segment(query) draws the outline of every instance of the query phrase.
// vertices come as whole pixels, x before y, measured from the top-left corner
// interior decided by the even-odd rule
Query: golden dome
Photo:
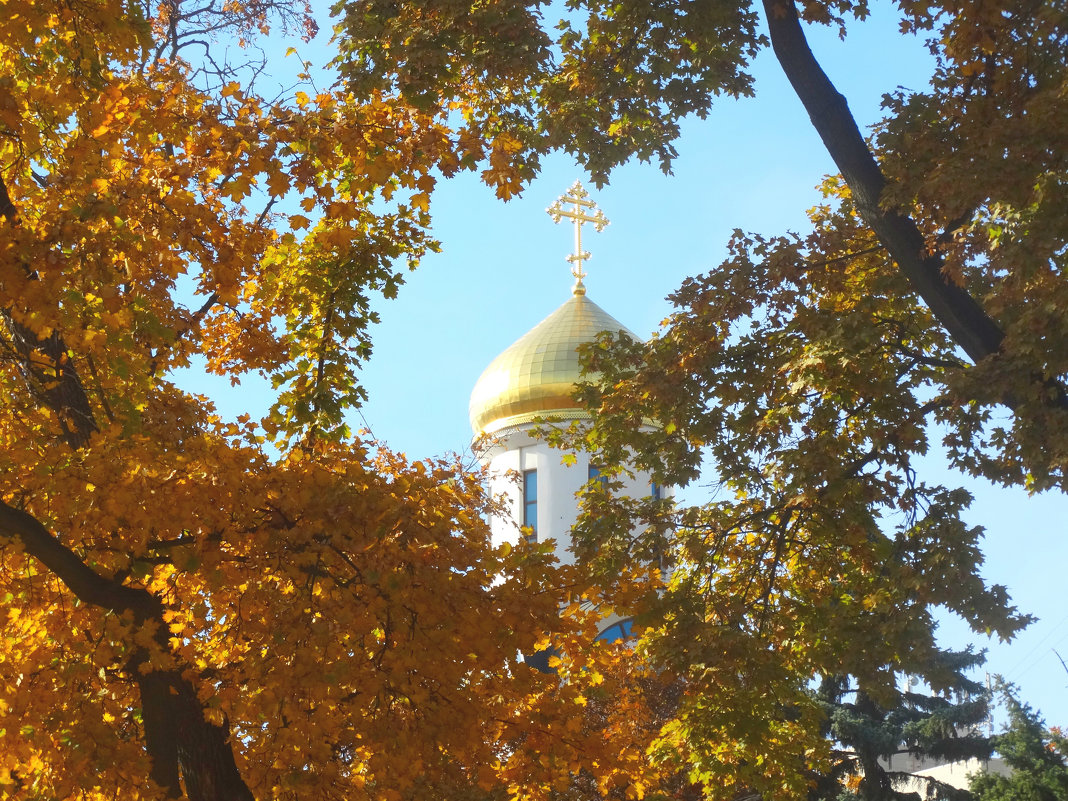
[[[587,299],[580,283],[571,298],[492,361],[477,381],[470,399],[470,422],[476,434],[490,433],[505,427],[528,422],[537,417],[550,415],[572,420],[589,416],[571,396],[582,375],[577,346],[595,340],[599,333],[621,331],[636,340],[636,336],[596,304]]]

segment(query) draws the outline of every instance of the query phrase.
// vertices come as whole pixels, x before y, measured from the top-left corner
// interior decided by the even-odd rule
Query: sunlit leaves
[[[149,4],[150,19],[129,3],[15,3],[0,22],[0,227],[0,510],[0,756],[0,795],[85,799],[162,797],[148,776],[174,762],[174,781],[210,788],[219,757],[233,758],[238,776],[220,797],[355,799],[549,798],[581,771],[599,788],[640,795],[656,774],[643,756],[650,734],[624,704],[589,726],[573,713],[597,693],[626,683],[618,649],[590,648],[594,618],[584,606],[560,617],[576,579],[553,564],[545,548],[494,549],[485,520],[494,507],[476,476],[450,461],[412,463],[351,435],[346,416],[365,396],[357,372],[369,353],[376,298],[394,298],[407,271],[437,245],[428,235],[433,190],[439,177],[483,165],[503,196],[518,189],[517,140],[503,133],[487,143],[393,91],[353,97],[344,87],[315,87],[306,73],[290,91],[266,92],[243,47],[278,19],[308,34],[314,25],[288,3]],[[276,400],[265,420],[221,420],[209,402],[178,390],[172,372],[194,362],[234,379],[255,370],[272,382]],[[520,658],[549,643],[557,651],[567,682],[532,671]],[[163,729],[186,743],[171,752],[149,737],[151,705],[168,709]],[[235,37],[236,61],[200,39],[204,32]],[[211,757],[187,745],[205,732],[223,736]],[[152,682],[164,682],[162,697],[149,695]]]
[[[931,611],[940,606],[958,613],[979,633],[1010,637],[1025,621],[1009,604],[1004,588],[985,586],[979,574],[981,531],[961,520],[971,496],[926,483],[917,474],[919,458],[928,452],[934,413],[953,418],[963,362],[874,237],[854,215],[848,191],[836,181],[826,182],[827,204],[811,211],[813,233],[772,238],[735,233],[729,259],[715,271],[688,280],[673,298],[678,308],[658,336],[643,345],[604,339],[585,353],[599,380],[580,393],[599,413],[591,431],[577,433],[607,464],[636,464],[666,483],[689,483],[701,470],[721,478],[713,498],[691,510],[588,493],[577,538],[589,568],[614,589],[619,565],[659,558],[674,568],[667,589],[637,599],[648,626],[643,639],[649,657],[686,677],[688,691],[675,718],[664,726],[656,749],[725,797],[749,787],[769,797],[795,798],[808,781],[800,764],[781,761],[782,754],[806,754],[810,771],[822,771],[828,753],[809,688],[814,675],[851,674],[875,697],[890,690],[899,672],[921,673],[938,692],[951,686],[953,676],[940,674]],[[665,422],[656,429],[643,425],[647,419]]]
[[[746,3],[683,4],[575,2],[562,12],[544,10],[540,3],[413,2],[400,5],[362,1],[337,3],[343,37],[339,69],[359,97],[395,90],[420,110],[463,113],[462,134],[493,145],[506,162],[483,174],[504,198],[516,190],[508,184],[531,177],[545,151],[559,148],[572,154],[602,183],[610,170],[633,156],[670,168],[680,118],[691,113],[703,115],[712,96],[750,94],[750,78],[743,70],[762,40],[756,31],[756,18]],[[521,150],[497,149],[502,134],[523,145]]]

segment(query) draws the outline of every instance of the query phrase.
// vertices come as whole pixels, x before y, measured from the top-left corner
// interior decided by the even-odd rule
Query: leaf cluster
[[[376,298],[395,296],[407,270],[436,245],[429,233],[430,195],[438,179],[487,158],[483,146],[393,91],[356,97],[343,85],[318,88],[306,63],[295,87],[267,95],[255,49],[273,25],[308,36],[315,26],[296,6],[268,2],[134,2],[8,3],[0,29],[0,617],[0,796],[82,799],[187,797],[195,801],[287,799],[545,798],[580,770],[605,789],[641,780],[648,768],[642,731],[621,722],[585,731],[574,713],[608,673],[617,656],[579,648],[591,640],[589,613],[560,616],[574,580],[539,548],[496,549],[484,520],[497,509],[476,475],[450,460],[412,462],[351,435],[345,416],[364,396],[357,370],[369,352]],[[222,420],[208,401],[178,389],[173,373],[194,364],[234,380],[258,371],[278,392],[266,419]],[[571,666],[566,684],[529,670],[519,658],[550,643]]]
[[[342,41],[337,68],[359,98],[394,90],[417,107],[461,117],[461,131],[502,149],[523,180],[533,176],[545,151],[562,149],[575,157],[601,185],[611,169],[630,158],[657,159],[666,171],[672,161],[681,118],[692,113],[703,116],[712,97],[750,95],[751,79],[744,69],[764,41],[748,2],[697,3],[636,0],[609,2],[574,0],[558,10],[541,2],[387,2],[360,0],[336,4]]]

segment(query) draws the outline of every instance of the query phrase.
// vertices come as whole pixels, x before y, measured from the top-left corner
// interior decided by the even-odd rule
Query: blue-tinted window
[[[624,619],[610,626],[600,633],[595,639],[599,641],[613,642],[622,639],[627,639],[631,637],[632,627],[633,622],[632,619]]]
[[[527,537],[532,541],[537,541],[537,470],[528,470],[523,472],[523,499],[524,503],[522,525],[529,528],[531,532]]]
[[[525,656],[524,654],[523,659],[526,664],[542,673],[549,674],[556,673],[556,668],[549,666],[549,661],[553,656],[560,656],[556,649],[550,647]]]
[[[650,485],[650,496],[656,500],[662,500],[662,490],[660,485],[653,481]]]
[[[597,479],[600,483],[602,488],[606,488],[607,484],[607,476],[601,474],[601,467],[590,464],[588,467],[588,480],[592,480]]]

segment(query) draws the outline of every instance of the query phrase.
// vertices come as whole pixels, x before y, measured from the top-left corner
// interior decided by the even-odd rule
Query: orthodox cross
[[[582,251],[581,228],[584,222],[594,223],[595,231],[599,232],[610,223],[603,213],[589,197],[579,181],[576,181],[572,187],[546,210],[555,223],[559,223],[563,217],[573,220],[575,228],[575,253],[566,257],[573,266],[571,271],[576,280],[574,290],[575,294],[585,294],[585,289],[582,280],[585,276],[582,263],[590,258],[590,253]],[[566,208],[567,204],[573,205],[571,209]]]

